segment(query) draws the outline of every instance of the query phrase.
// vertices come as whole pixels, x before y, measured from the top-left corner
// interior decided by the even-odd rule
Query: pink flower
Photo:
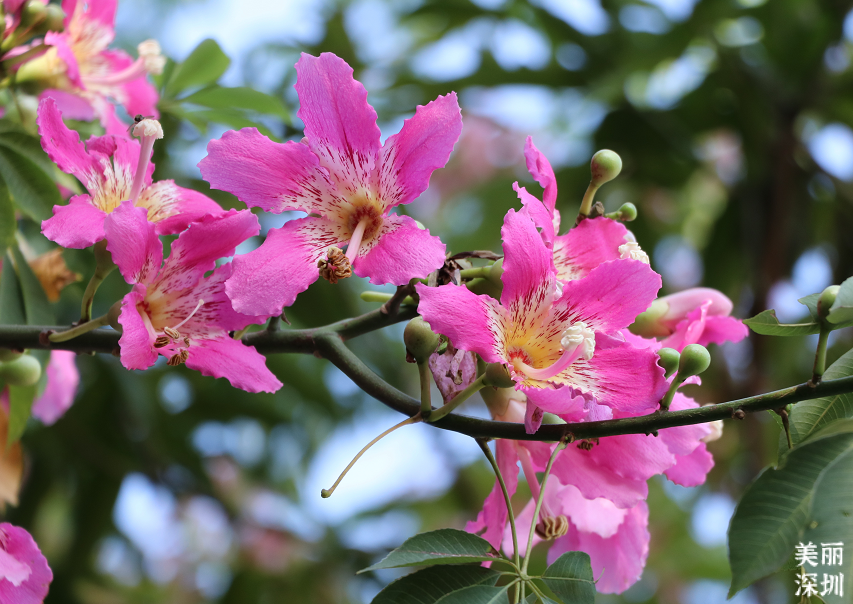
[[[504,254],[501,300],[474,294],[463,286],[449,285],[433,288],[420,284],[415,287],[420,297],[419,312],[435,331],[447,335],[455,347],[477,353],[486,362],[506,364],[518,386],[529,398],[526,428],[534,432],[541,420],[541,410],[563,415],[572,412],[587,399],[625,412],[649,410],[657,405],[667,386],[652,350],[634,348],[624,341],[607,335],[625,327],[650,304],[660,286],[660,277],[645,264],[635,260],[617,260],[603,263],[582,279],[571,281],[558,289],[551,252],[544,244],[532,221],[524,214],[509,210],[502,231]]]
[[[115,109],[108,99],[112,99],[123,105],[129,115],[141,114],[149,117],[158,117],[156,106],[158,99],[157,90],[145,79],[148,73],[161,74],[166,59],[161,56],[159,44],[152,39],[138,45],[139,58],[134,60],[123,51],[106,49],[115,37],[114,26],[117,0],[63,0],[62,7],[66,15],[64,33],[48,32],[44,42],[51,47],[46,54],[24,65],[19,71],[19,80],[33,79],[46,80],[52,89],[44,92],[41,96],[55,98],[68,116],[76,119],[91,120],[96,114],[109,135],[127,136],[127,126],[116,117]]]
[[[428,364],[445,404],[451,400],[474,381],[477,376],[477,362],[474,354],[468,351],[456,350],[449,342],[446,349],[443,353],[434,352],[429,358]]]
[[[524,152],[529,172],[543,188],[543,201],[539,200],[516,182],[514,187],[524,207],[523,211],[529,215],[541,232],[542,239],[548,247],[552,247],[557,277],[559,281],[569,281],[582,278],[599,265],[610,260],[633,259],[649,263],[648,257],[638,246],[634,237],[621,223],[605,217],[586,219],[563,235],[556,236],[560,226],[560,214],[555,208],[557,193],[556,181],[553,170],[547,159],[533,144],[532,137],[527,137]]]
[[[206,216],[195,222],[172,243],[170,257],[162,263],[163,249],[154,226],[146,218],[145,210],[124,201],[106,220],[107,248],[126,281],[135,285],[122,301],[119,322],[123,328],[120,344],[122,364],[128,369],[145,369],[153,365],[160,353],[168,358],[171,365],[184,363],[206,375],[226,378],[234,386],[250,392],[274,392],[283,385],[265,366],[265,358],[254,349],[229,336],[229,331],[238,330],[252,323],[261,323],[266,318],[242,315],[233,311],[224,289],[224,283],[231,273],[231,263],[216,267],[216,259],[233,254],[236,246],[259,231],[257,219],[248,211],[231,211],[218,216]]]
[[[461,115],[454,92],[418,108],[399,133],[390,137],[381,148],[376,113],[366,100],[366,89],[352,77],[352,69],[337,56],[326,52],[318,58],[304,53],[296,66],[298,77],[296,88],[301,105],[298,115],[306,125],[304,142],[274,143],[252,128],[229,132],[208,145],[208,156],[198,163],[203,176],[213,187],[233,193],[247,205],[278,213],[291,210],[304,211],[311,216],[287,222],[281,229],[272,229],[261,248],[234,259],[234,273],[225,286],[237,312],[275,315],[319,277],[318,261],[325,259],[331,248],[347,247],[346,256],[336,250],[330,256],[338,277],[348,276],[349,270],[378,284],[407,284],[412,277],[424,277],[444,263],[445,246],[407,216],[389,213],[397,205],[410,203],[427,188],[431,172],[444,166],[461,131]]]
[[[152,182],[154,166],[150,161],[151,147],[157,134],[143,135],[143,145],[136,141],[111,136],[91,137],[84,146],[77,132],[67,128],[62,120],[62,115],[53,99],[45,99],[40,102],[37,120],[44,150],[64,172],[76,176],[84,185],[89,193],[72,197],[68,205],[54,207],[54,216],[42,223],[42,232],[49,239],[66,248],[85,248],[104,238],[104,221],[107,215],[114,210],[124,201],[131,200],[138,206],[146,209],[149,220],[156,223],[157,234],[173,234],[184,230],[190,222],[209,214],[216,215],[223,213],[221,206],[200,193],[180,187],[170,180]],[[157,131],[157,121],[145,120],[135,127],[140,130],[150,127]]]
[[[34,540],[26,530],[3,522],[0,526],[0,602],[19,604],[41,604],[47,596],[53,577],[52,572]]]
[[[47,368],[47,381],[45,389],[41,396],[36,399],[32,408],[32,414],[46,425],[50,425],[56,422],[72,405],[80,379],[80,376],[75,363],[76,353],[69,351],[51,351],[50,358]]]
[[[739,320],[730,316],[733,306],[731,300],[719,291],[709,288],[693,288],[656,299],[647,312],[639,316],[635,324],[630,327],[632,332],[647,337],[662,337],[661,346],[673,348],[680,351],[689,344],[697,343],[706,346],[710,343],[722,344],[727,341],[738,342],[748,335],[748,328]]]

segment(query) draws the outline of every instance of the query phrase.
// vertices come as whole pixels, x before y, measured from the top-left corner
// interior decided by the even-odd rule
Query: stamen
[[[181,364],[185,363],[188,358],[188,350],[184,349],[181,349],[180,352],[174,355],[167,360],[167,365],[172,366],[177,366]]]
[[[320,270],[320,276],[333,284],[337,283],[341,279],[350,277],[352,274],[351,264],[347,257],[340,248],[334,247],[330,247],[327,253],[327,258],[318,260],[318,267]]]
[[[194,310],[182,321],[178,324],[173,327],[172,329],[176,330],[182,326],[190,320],[202,306],[205,303],[204,300],[200,299],[197,304]],[[180,338],[180,334],[176,338]]]
[[[551,516],[541,518],[540,522],[536,526],[535,531],[538,536],[545,540],[552,540],[563,536],[568,533],[569,525],[568,519],[563,514],[555,517]]]
[[[150,118],[145,118],[138,122],[133,128],[133,135],[141,137],[141,147],[136,171],[132,185],[129,199],[135,204],[144,185],[146,175],[152,154],[154,141],[163,138],[163,132],[162,127],[158,121]]]
[[[155,40],[149,39],[139,44],[137,48],[139,56],[132,64],[121,70],[104,76],[84,76],[84,81],[86,85],[109,86],[116,86],[124,84],[144,76],[149,73],[156,75],[161,74],[167,59],[162,55],[159,43]]]
[[[638,260],[646,264],[650,264],[650,260],[648,254],[641,249],[632,233],[629,233],[624,236],[626,243],[618,247],[621,259],[627,259]]]
[[[573,324],[563,332],[561,339],[562,355],[552,365],[542,368],[535,368],[518,359],[514,360],[513,364],[516,370],[522,372],[532,379],[547,380],[561,373],[580,357],[589,360],[593,357],[595,348],[595,333],[587,327],[586,323],[580,321]]]
[[[369,218],[365,217],[360,220],[353,233],[347,248],[346,256],[351,265],[357,256],[362,242],[362,240]]]
[[[162,348],[169,345],[171,341],[169,337],[165,336],[158,336],[154,342],[154,348]]]
[[[173,340],[177,340],[181,338],[180,332],[173,328],[169,327],[165,327],[163,332]]]

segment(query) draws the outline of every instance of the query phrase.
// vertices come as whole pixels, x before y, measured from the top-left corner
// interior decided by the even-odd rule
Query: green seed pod
[[[701,374],[710,366],[711,359],[709,353],[705,347],[698,344],[690,344],[682,350],[680,357],[678,379],[682,381],[689,377]]]
[[[15,350],[5,349],[0,349],[0,363],[4,363],[16,360],[22,356],[23,352]]]
[[[680,353],[672,348],[661,348],[658,352],[659,359],[658,364],[661,367],[665,369],[665,377],[668,378],[679,368],[680,360]]]
[[[487,386],[491,386],[499,388],[510,388],[515,386],[515,382],[511,377],[506,367],[500,363],[491,363],[486,366],[486,369],[484,374],[485,378],[484,381]]]
[[[418,363],[426,362],[437,347],[440,339],[439,336],[432,331],[428,323],[421,317],[414,317],[407,325],[404,331],[404,342],[407,350]]]
[[[3,378],[7,384],[17,386],[30,386],[38,382],[41,375],[41,366],[37,359],[28,355],[23,355],[16,360],[0,364],[0,378]]]
[[[818,316],[822,319],[826,318],[831,307],[834,303],[841,286],[835,285],[831,285],[824,290],[818,300],[817,307]]]
[[[595,186],[599,186],[616,178],[622,170],[622,161],[619,155],[613,151],[605,149],[595,153],[591,162],[591,168],[592,176],[591,183]]]

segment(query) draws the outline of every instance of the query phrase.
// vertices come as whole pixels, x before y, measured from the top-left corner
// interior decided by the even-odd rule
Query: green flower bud
[[[121,333],[123,331],[121,325],[118,320],[121,313],[122,300],[119,300],[111,306],[107,314],[109,325],[115,330]]]
[[[679,381],[683,381],[689,377],[701,374],[710,366],[711,359],[709,353],[705,347],[698,344],[690,344],[683,349],[680,356],[678,377]]]
[[[664,337],[670,335],[670,329],[663,324],[660,319],[665,316],[669,309],[668,303],[661,299],[657,299],[650,305],[649,309],[637,316],[633,324],[630,325],[628,329],[634,334],[639,336],[648,338],[655,337]]]
[[[46,23],[45,23],[47,31],[60,32],[64,30],[64,21],[65,15],[61,8],[58,4],[49,4],[46,8]]]
[[[831,285],[824,290],[818,300],[817,307],[818,316],[822,319],[826,318],[832,305],[833,305],[841,286],[835,285]]]
[[[503,262],[503,258],[499,258],[490,268],[487,278],[494,286],[502,290],[503,284],[501,279],[503,272],[502,264]]]
[[[668,378],[679,368],[680,358],[680,354],[675,350],[671,348],[661,348],[658,352],[659,360],[658,365],[665,369],[665,377]]]
[[[5,349],[0,349],[0,363],[4,363],[16,360],[22,356],[23,352],[15,350]]]
[[[491,386],[499,388],[510,388],[515,386],[515,382],[510,375],[506,367],[500,363],[491,363],[486,366],[486,369],[484,375],[484,381],[487,386]]]
[[[635,220],[637,216],[637,208],[633,203],[627,202],[620,207],[617,211],[605,214],[606,217],[616,220],[627,222]]]
[[[489,279],[483,278],[476,278],[466,283],[466,287],[472,292],[479,295],[487,295],[496,299],[500,299],[502,290],[500,287],[496,287]]]
[[[7,384],[15,386],[30,386],[38,382],[41,375],[41,366],[37,359],[28,355],[23,355],[16,360],[0,364],[0,378],[3,378]]]
[[[45,20],[47,13],[47,7],[39,0],[29,0],[22,8],[20,13],[21,25],[26,28],[29,28]]]
[[[591,164],[592,179],[591,180],[592,185],[597,187],[616,178],[622,170],[622,161],[619,155],[610,150],[604,149],[595,153],[592,159]]]
[[[424,363],[435,350],[439,343],[440,337],[432,331],[428,323],[421,317],[414,317],[407,325],[404,331],[404,343],[409,354],[419,363]]]

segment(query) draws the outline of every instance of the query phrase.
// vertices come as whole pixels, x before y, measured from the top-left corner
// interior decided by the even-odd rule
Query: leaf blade
[[[177,94],[192,87],[214,83],[223,75],[230,65],[230,59],[222,50],[218,43],[212,39],[206,39],[199,44],[182,63],[175,67],[164,89],[164,96],[171,99]]]
[[[421,569],[394,581],[384,588],[373,600],[371,604],[433,604],[446,595],[469,586],[478,585],[486,585],[493,586],[501,575],[497,571],[477,565],[466,566],[438,566]]]
[[[456,529],[440,529],[416,535],[405,541],[402,545],[391,552],[381,561],[358,572],[361,573],[379,569],[434,564],[457,564],[488,561],[503,560],[488,542],[478,536]]]
[[[787,336],[807,335],[812,334],[819,333],[820,327],[818,323],[814,322],[810,322],[795,324],[783,324],[778,321],[775,310],[771,309],[764,311],[753,317],[742,321],[754,332],[762,335]]]
[[[593,604],[595,600],[595,584],[589,555],[583,552],[565,552],[547,568],[541,579],[554,594],[563,601],[581,604]]]

